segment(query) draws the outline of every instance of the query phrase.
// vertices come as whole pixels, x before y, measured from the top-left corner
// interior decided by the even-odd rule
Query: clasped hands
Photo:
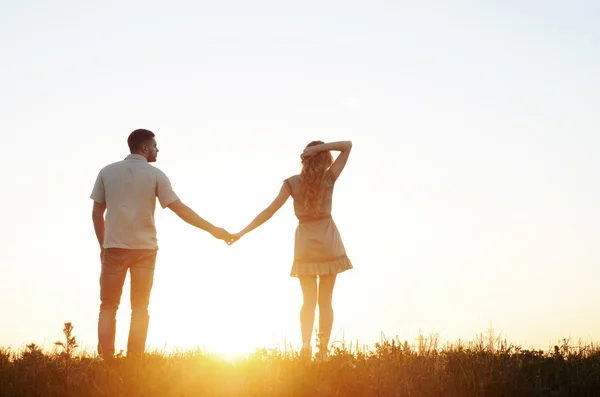
[[[225,241],[227,245],[231,245],[238,240],[243,236],[243,233],[238,233],[232,234],[225,230],[225,229],[218,227],[216,227],[212,232],[211,234],[217,239]]]

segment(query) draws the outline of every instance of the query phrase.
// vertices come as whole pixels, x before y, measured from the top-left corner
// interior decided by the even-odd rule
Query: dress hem
[[[291,277],[306,276],[334,275],[354,268],[348,256],[343,256],[330,261],[320,262],[294,262],[290,274]]]

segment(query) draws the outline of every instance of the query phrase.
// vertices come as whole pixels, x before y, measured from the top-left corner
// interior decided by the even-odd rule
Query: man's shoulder
[[[110,171],[120,167],[120,166],[123,162],[123,160],[119,161],[118,161],[111,163],[110,163],[101,168],[99,173],[102,174]]]
[[[158,179],[168,179],[167,174],[157,167],[146,162],[137,162],[133,164],[125,160],[121,160],[109,164],[103,167],[99,172],[99,176],[119,175],[123,173],[125,169],[130,169],[145,170],[143,171],[146,175],[149,173],[154,176]]]
[[[107,165],[102,168],[100,172],[101,172],[126,168],[136,168],[151,169],[154,173],[156,169],[158,172],[162,172],[155,167],[146,162],[139,162],[133,163],[126,159],[122,160],[116,161]]]
[[[149,164],[148,165],[158,177],[167,178],[167,177],[166,173],[159,168],[153,165]]]

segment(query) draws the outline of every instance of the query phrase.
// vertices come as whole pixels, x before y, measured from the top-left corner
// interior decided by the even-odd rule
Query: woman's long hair
[[[304,207],[307,212],[314,215],[318,214],[323,200],[325,188],[327,181],[328,175],[327,171],[331,166],[333,162],[333,157],[329,151],[323,151],[311,157],[302,160],[302,167],[300,175],[301,179],[301,183],[304,193]],[[314,141],[309,143],[306,147],[309,147],[325,143],[321,141]]]

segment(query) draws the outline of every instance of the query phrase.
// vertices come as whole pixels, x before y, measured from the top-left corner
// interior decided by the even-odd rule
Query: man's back
[[[127,356],[137,356],[144,353],[150,316],[148,310],[158,249],[154,219],[154,214],[157,198],[163,208],[168,207],[184,221],[211,234],[217,238],[228,242],[232,241],[232,236],[224,229],[216,227],[202,218],[190,208],[181,202],[173,190],[169,180],[164,173],[150,164],[156,161],[159,149],[153,132],[145,129],[136,129],[129,135],[127,142],[131,153],[124,160],[104,167],[98,174],[91,196],[94,201],[92,213],[95,234],[100,246],[100,254],[102,266],[100,277],[100,297],[101,301],[98,322],[98,351],[101,356],[110,360],[115,356],[116,314],[119,307],[124,284],[128,271],[130,276],[131,319],[127,347]]]
[[[96,181],[91,197],[94,201],[107,206],[104,244],[103,248],[150,249],[158,249],[154,217],[156,197],[163,208],[167,206],[178,199],[172,188],[169,180],[163,172],[148,163],[142,155],[131,154],[124,160],[108,165],[101,170]]]

